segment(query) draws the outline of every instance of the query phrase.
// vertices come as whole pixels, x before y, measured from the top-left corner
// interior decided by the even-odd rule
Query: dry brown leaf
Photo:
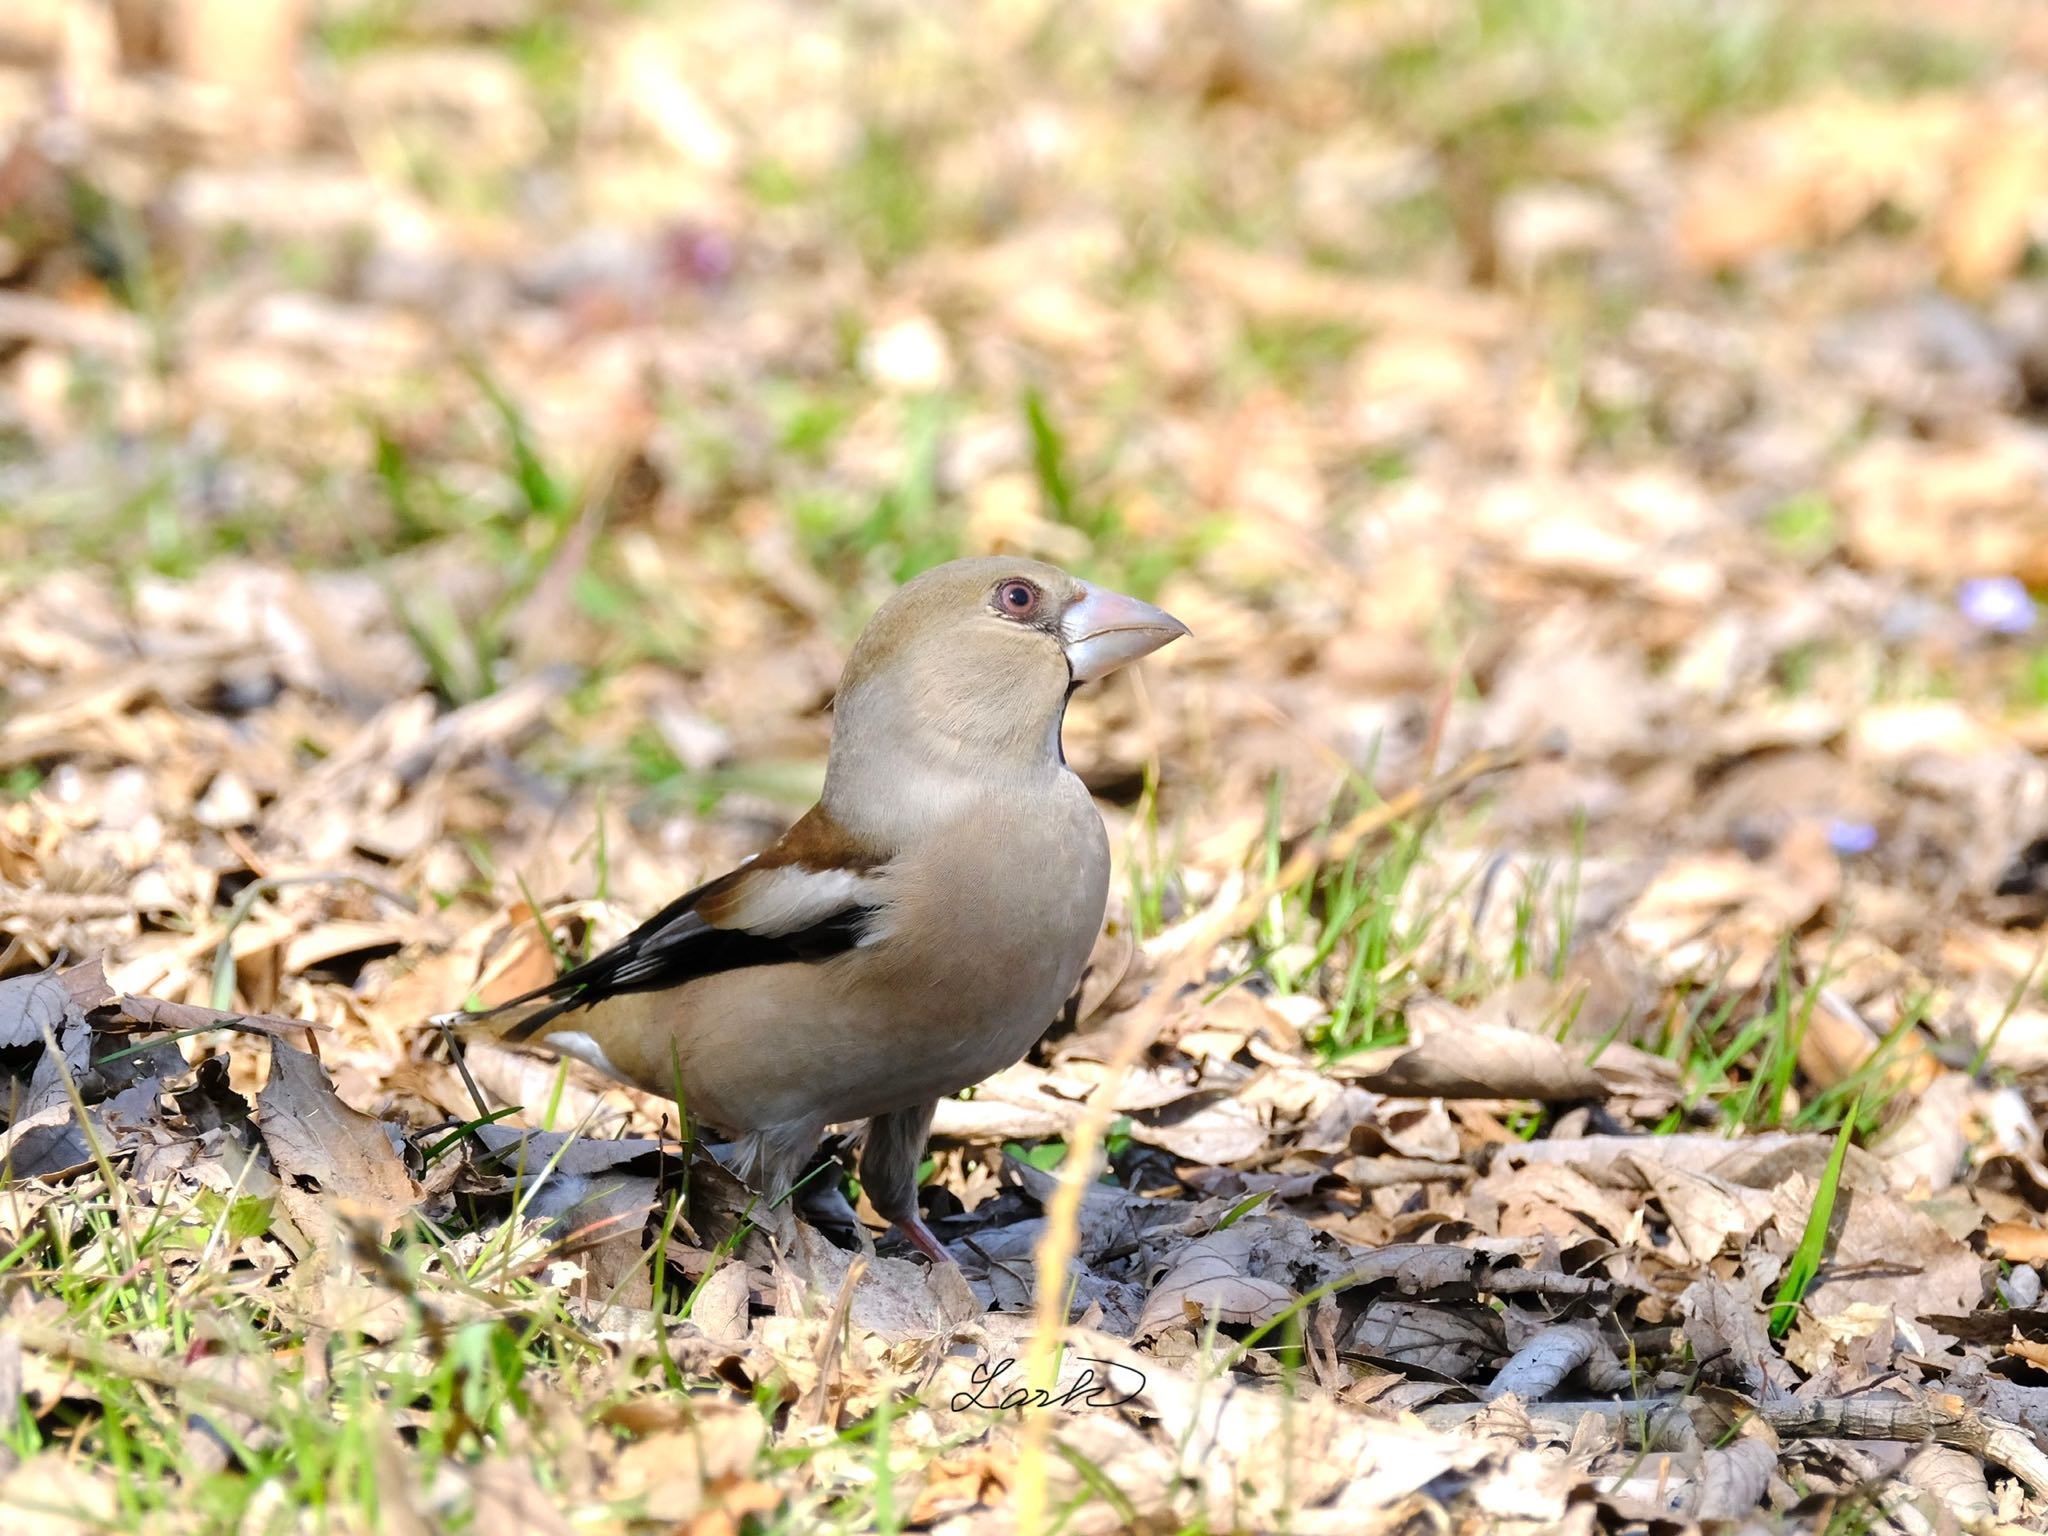
[[[361,1220],[385,1238],[416,1206],[420,1192],[403,1165],[384,1124],[347,1106],[337,1097],[319,1058],[278,1041],[273,1043],[270,1078],[258,1096],[258,1124],[281,1179],[280,1198],[300,1228],[310,1233],[332,1232],[338,1220]]]
[[[1785,935],[1802,927],[1841,889],[1841,868],[1823,825],[1812,820],[1794,825],[1765,859],[1756,861],[1736,853],[1704,854],[1667,864],[1637,901],[1625,919],[1624,934],[1639,951],[1673,969],[1720,970],[1713,962],[1716,950],[1733,952],[1726,976],[1733,985],[1747,985],[1767,971]]]
[[[767,1432],[760,1414],[748,1407],[697,1397],[686,1426],[660,1430],[627,1446],[612,1468],[606,1492],[610,1498],[630,1502],[642,1517],[685,1527],[705,1509],[722,1507],[730,1494],[745,1506],[759,1510],[750,1476]]]
[[[1986,1263],[1922,1212],[1888,1194],[1844,1187],[1835,1206],[1834,1245],[1828,1263],[1801,1302],[1803,1310],[1822,1320],[1861,1302],[1890,1307],[1901,1320],[1912,1321],[1931,1314],[1971,1312],[1984,1298],[1988,1283]],[[1803,1175],[1794,1175],[1775,1191],[1777,1231],[1788,1248],[1799,1241],[1811,1212],[1815,1188]]]
[[[1993,1520],[1996,1507],[1988,1485],[1985,1466],[1978,1457],[1952,1447],[1933,1445],[1916,1450],[1902,1471],[1903,1480],[1935,1497],[1962,1528]]]
[[[1679,1133],[1667,1136],[1586,1136],[1579,1139],[1505,1143],[1494,1153],[1497,1167],[1557,1162],[1620,1188],[1649,1188],[1643,1169],[1647,1163],[1696,1171],[1747,1189],[1770,1190],[1796,1174],[1817,1183],[1832,1151],[1833,1138],[1824,1134],[1773,1132],[1734,1138],[1712,1133]],[[1844,1160],[1843,1187],[1876,1191],[1888,1187],[1881,1162],[1852,1144]]]
[[[1007,1489],[1015,1468],[1012,1461],[984,1450],[972,1449],[956,1455],[938,1458],[926,1470],[908,1517],[913,1526],[926,1526],[998,1500]]]
[[[1499,1356],[1503,1348],[1497,1323],[1483,1309],[1384,1298],[1372,1300],[1356,1320],[1345,1345],[1362,1354],[1409,1369],[1431,1372],[1452,1380],[1470,1380]]]
[[[1679,1299],[1685,1335],[1704,1373],[1712,1380],[1731,1381],[1760,1400],[1786,1394],[1797,1385],[1797,1378],[1779,1355],[1765,1326],[1763,1300],[1756,1288],[1740,1289],[1726,1279],[1710,1274],[1695,1280]]]
[[[475,1518],[479,1530],[530,1533],[534,1536],[573,1536],[573,1527],[554,1499],[540,1486],[531,1463],[515,1457],[484,1458],[465,1469],[475,1500]]]
[[[1688,1503],[1688,1511],[1703,1521],[1733,1521],[1742,1519],[1763,1503],[1777,1467],[1779,1450],[1775,1437],[1766,1426],[1758,1424],[1755,1433],[1745,1433],[1733,1447],[1709,1449],[1702,1454],[1698,1482]]]
[[[751,1293],[746,1267],[737,1261],[726,1261],[697,1284],[690,1309],[690,1320],[713,1339],[744,1341],[748,1335]]]
[[[116,1511],[119,1497],[114,1480],[90,1467],[80,1468],[71,1457],[48,1450],[7,1470],[0,1478],[0,1506],[12,1511],[9,1517],[24,1536],[91,1536],[122,1523]]]
[[[1625,1243],[1641,1221],[1639,1210],[1566,1165],[1534,1164],[1516,1169],[1497,1166],[1470,1188],[1470,1206],[1475,1217],[1506,1238],[1547,1234],[1568,1242],[1594,1236]]]
[[[1928,95],[1909,103],[1868,101],[1842,92],[1737,125],[1712,145],[1693,172],[1678,222],[1675,241],[1682,260],[1702,269],[1737,266],[1772,250],[1803,247],[1840,238],[1885,202],[1926,213],[1941,199],[1950,159],[1965,149],[1979,125],[1968,104],[1954,97]]]
[[[1245,1162],[1265,1150],[1272,1132],[1256,1107],[1235,1096],[1216,1098],[1185,1113],[1179,1106],[1131,1117],[1130,1134],[1135,1141],[1161,1147],[1177,1156],[1208,1166],[1223,1167]]]
[[[1969,154],[1959,157],[1957,183],[1937,222],[1936,237],[1948,281],[1965,294],[1981,295],[2017,271],[2034,235],[2042,206],[2048,203],[2048,125],[2037,111],[2009,110],[1987,122]]]
[[[1567,1377],[1586,1363],[1601,1344],[1597,1326],[1581,1322],[1543,1328],[1517,1349],[1482,1392],[1482,1400],[1490,1401],[1510,1394],[1523,1401],[1538,1401],[1554,1395]]]
[[[45,971],[0,980],[0,1046],[17,1047],[41,1043],[46,1031],[54,1038],[70,1010],[70,994],[59,973]]]
[[[177,1033],[231,1030],[267,1036],[279,1041],[309,1041],[314,1033],[327,1031],[328,1026],[318,1022],[249,1013],[223,1011],[192,1004],[125,993],[112,1003],[95,1010],[95,1023],[109,1023],[114,1012],[138,1025]]]
[[[2019,1264],[2034,1264],[2048,1262],[2048,1232],[2031,1223],[2003,1221],[1991,1224],[1985,1231],[1985,1248],[1992,1256]]]
[[[1966,444],[1930,444],[1890,439],[1878,439],[1846,462],[1836,477],[1835,492],[1845,512],[1849,541],[1858,558],[1882,569],[1904,570],[1930,578],[1954,581],[1985,573],[2009,573],[2036,586],[2048,584],[2048,470],[2023,438],[1999,432],[1983,440]]]
[[[1690,1264],[1704,1266],[1719,1255],[1732,1238],[1738,1240],[1738,1247],[1773,1219],[1773,1205],[1769,1194],[1666,1162],[1647,1159],[1635,1165],[1663,1208]]]

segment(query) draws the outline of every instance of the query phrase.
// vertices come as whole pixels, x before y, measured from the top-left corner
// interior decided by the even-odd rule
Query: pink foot
[[[931,1231],[916,1211],[897,1220],[892,1224],[917,1250],[935,1263],[951,1265],[957,1268],[957,1262]]]

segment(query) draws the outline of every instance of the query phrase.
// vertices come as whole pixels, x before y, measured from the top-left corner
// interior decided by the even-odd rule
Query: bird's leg
[[[894,1225],[917,1250],[936,1263],[957,1264],[922,1219],[917,1200],[917,1174],[936,1107],[936,1100],[875,1117],[868,1126],[858,1169],[862,1187],[875,1210]]]
[[[800,1216],[814,1227],[834,1231],[849,1230],[864,1256],[871,1262],[876,1258],[872,1237],[845,1196],[843,1184],[844,1167],[836,1149],[829,1144],[817,1150],[802,1173],[791,1201]]]
[[[797,1221],[790,1193],[815,1148],[824,1127],[821,1122],[807,1119],[762,1126],[733,1142],[726,1160],[729,1169],[759,1196],[756,1221],[778,1246],[788,1250],[797,1235]]]

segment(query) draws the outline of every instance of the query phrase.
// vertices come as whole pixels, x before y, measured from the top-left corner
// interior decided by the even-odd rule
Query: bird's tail
[[[456,1032],[468,1041],[488,1041],[513,1044],[544,1038],[548,1026],[570,1006],[570,1002],[550,991],[521,997],[480,1012],[458,1011],[431,1016],[428,1022],[435,1027]]]

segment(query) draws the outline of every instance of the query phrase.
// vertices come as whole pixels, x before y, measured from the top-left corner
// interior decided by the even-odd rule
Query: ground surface
[[[9,1530],[1264,1530],[2037,1529],[2048,1512],[2046,1232],[2048,697],[2048,278],[2048,31],[2027,4],[1944,7],[1648,3],[625,5],[327,0],[298,39],[221,0],[150,36],[130,9],[39,0],[0,20],[0,1130],[0,1496]],[[1195,637],[1074,702],[1067,751],[1102,803],[1119,861],[1111,921],[1076,1011],[1025,1064],[942,1110],[926,1202],[966,1279],[826,1230],[777,1260],[718,1169],[680,1156],[674,1108],[528,1058],[471,1052],[476,1100],[426,1016],[517,992],[771,838],[816,790],[844,648],[895,581],[957,552],[1025,550],[1162,601]]]

